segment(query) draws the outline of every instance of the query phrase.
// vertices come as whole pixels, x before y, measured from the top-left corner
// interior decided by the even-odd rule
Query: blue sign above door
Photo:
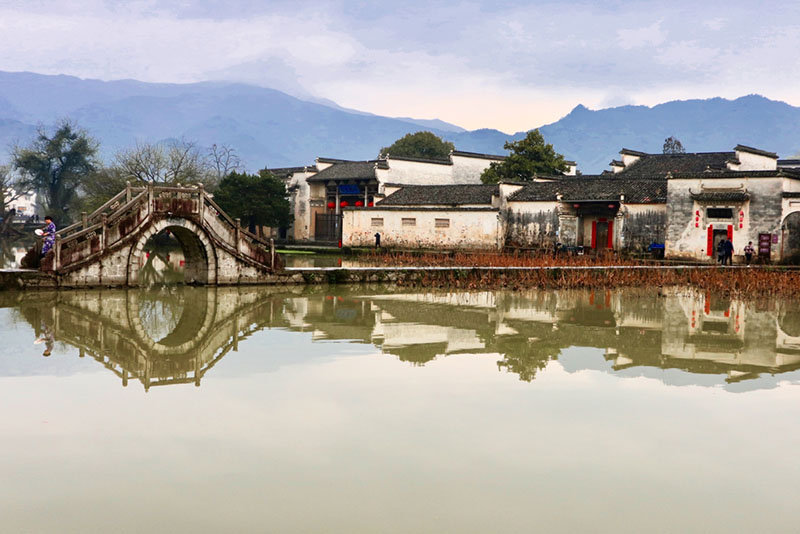
[[[338,188],[340,195],[357,195],[361,194],[360,188],[356,185],[349,184],[351,185],[339,185]]]

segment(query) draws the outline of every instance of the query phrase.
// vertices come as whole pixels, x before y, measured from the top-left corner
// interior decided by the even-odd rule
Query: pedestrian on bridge
[[[46,224],[45,228],[43,230],[42,236],[43,238],[42,257],[44,257],[54,245],[56,232],[56,227],[52,217],[47,215],[44,220]]]

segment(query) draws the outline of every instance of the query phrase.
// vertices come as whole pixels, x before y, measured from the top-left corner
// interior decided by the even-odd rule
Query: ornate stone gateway
[[[54,272],[60,287],[114,286],[112,287],[139,286],[139,270],[148,238],[168,229],[181,244],[186,258],[185,273],[187,282],[208,285],[267,283],[279,265],[273,244],[250,233],[222,211],[202,187],[128,187],[91,214],[82,216],[82,221],[58,231],[53,249],[42,261],[42,270]]]

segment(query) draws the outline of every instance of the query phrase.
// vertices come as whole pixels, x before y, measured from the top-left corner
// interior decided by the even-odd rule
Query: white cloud
[[[661,20],[645,27],[641,27],[617,30],[619,44],[622,49],[628,50],[634,48],[653,46],[657,46],[663,43],[667,37],[667,33],[661,29]]]

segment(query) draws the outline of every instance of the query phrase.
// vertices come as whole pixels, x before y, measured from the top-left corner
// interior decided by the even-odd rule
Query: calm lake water
[[[800,304],[770,300],[750,303],[686,291],[401,292],[390,288],[170,288],[154,291],[83,291],[0,294],[0,523],[2,532],[725,532],[798,532],[800,465]]]

